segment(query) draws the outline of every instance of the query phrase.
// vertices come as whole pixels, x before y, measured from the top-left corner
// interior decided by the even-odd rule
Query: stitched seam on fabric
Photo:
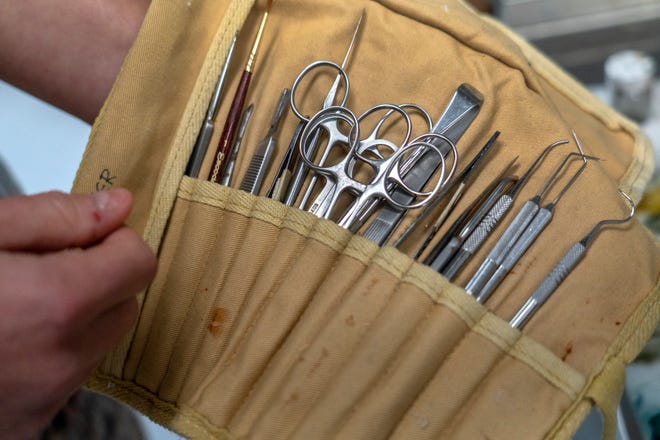
[[[140,366],[142,365],[145,353],[144,345],[138,359],[135,373],[136,377],[140,370]],[[154,329],[153,321],[148,323],[149,327],[149,331],[145,334],[145,340],[146,338],[145,347],[148,342],[151,336]],[[133,338],[134,338],[141,323],[143,317],[141,312],[138,317],[138,321],[135,326],[136,330],[134,333]],[[170,278],[170,272],[167,272],[163,281],[162,288],[163,286],[163,291],[168,282]],[[151,291],[151,283],[150,285],[145,293],[144,301],[147,301],[147,296]],[[186,207],[186,212],[184,218],[187,218],[190,212],[190,206]],[[133,342],[131,342],[126,358],[130,355],[130,351],[134,346]],[[175,246],[178,247],[182,237],[177,237]],[[158,305],[162,299],[162,296],[158,301],[158,302],[155,306],[157,311]],[[125,372],[125,364],[123,370]]]
[[[226,281],[233,269],[236,262],[236,255],[240,252],[240,248],[236,247],[230,259],[229,258],[230,264],[222,272],[219,278],[215,283],[216,287],[214,291],[214,303],[218,301]],[[244,239],[249,229],[249,223],[240,229],[240,240]],[[232,334],[238,324],[237,320],[233,320],[231,325],[227,330],[228,334]],[[240,305],[239,309],[236,316],[240,316],[240,311],[244,308],[246,297]],[[213,368],[207,375],[206,383],[211,379],[211,375],[214,371]],[[229,338],[224,348],[225,350],[231,341]]]
[[[475,317],[475,312],[466,309],[464,305],[456,301],[452,296],[447,294],[447,289],[459,289],[449,282],[443,285],[440,292],[436,292],[432,283],[419,272],[410,270],[415,266],[410,266],[404,274],[383,255],[390,255],[384,250],[389,248],[379,248],[374,244],[376,251],[372,256],[371,263],[365,259],[364,252],[354,251],[362,247],[356,245],[362,238],[354,235],[347,243],[339,240],[329,240],[334,244],[342,244],[345,250],[339,252],[347,255],[367,265],[372,263],[398,278],[403,282],[409,283],[417,287],[433,299],[436,303],[444,305],[451,310],[472,329],[484,318],[482,313]],[[570,397],[574,397],[576,392],[573,385],[574,381],[567,379],[560,373],[549,369],[540,363],[524,349],[520,352],[507,345],[506,353],[527,365],[538,374],[546,379],[551,384]],[[481,335],[502,349],[503,345],[494,340],[495,336],[483,331],[478,331]],[[323,244],[328,245],[327,241],[317,239],[312,232],[300,234],[307,238],[315,240]],[[267,220],[261,220],[280,228],[285,228],[286,221],[276,225]],[[245,215],[240,212],[232,211],[232,203],[227,203],[227,209],[240,215]],[[316,225],[325,220],[314,217]],[[291,228],[294,233],[301,233],[299,230]],[[331,223],[328,225],[331,229],[337,226]],[[533,341],[536,346],[543,347],[542,345]],[[575,373],[574,377],[578,377],[580,373]],[[190,198],[195,199],[194,193]],[[484,309],[484,313],[491,313]],[[366,247],[370,247],[370,241]],[[221,188],[224,192],[228,190]],[[569,368],[564,371],[571,371]]]
[[[182,162],[179,168],[183,169],[183,159],[177,160],[180,155],[179,149],[173,147],[175,151],[172,159],[172,149],[171,147],[164,165],[164,173],[158,181],[154,196],[156,202],[151,207],[143,233],[143,237],[149,246],[156,252],[160,246],[166,224],[176,198],[176,194],[181,177],[180,173],[166,179],[162,179],[171,175],[178,162]],[[125,364],[129,352],[134,340],[136,327],[134,325],[129,336],[111,353],[112,363]],[[187,104],[182,118],[187,119],[182,137],[175,135],[175,142],[171,145],[182,145],[181,139],[187,137],[192,138],[191,128],[192,116]],[[241,1],[234,1],[229,6],[224,17],[222,23],[228,25],[235,21],[242,22],[242,20],[235,20],[238,15],[237,10],[245,2]],[[198,108],[204,105],[198,98],[199,90],[196,96],[189,96],[188,103],[194,102]],[[145,293],[138,295],[138,310],[141,311],[146,297]],[[229,44],[229,38],[225,30],[224,40]],[[232,26],[220,26],[227,29]],[[168,196],[163,198],[165,191]],[[243,16],[247,15],[246,9]]]
[[[247,327],[237,342],[231,354],[224,364],[225,367],[233,363],[234,359],[238,354],[238,349],[243,345],[245,340],[252,332],[256,324],[274,294],[272,288],[259,306],[255,315],[249,322]],[[246,398],[252,391],[257,381],[255,382],[238,406],[237,407],[237,411],[243,405]],[[315,229],[320,223],[317,218],[317,221],[313,222],[311,226],[310,234],[312,234]],[[268,362],[266,364],[263,371],[268,367]],[[305,239],[310,237],[303,235]],[[344,245],[345,247],[348,243],[347,241]],[[303,240],[302,245],[306,244]],[[296,254],[292,254],[294,257]]]
[[[579,427],[586,418],[594,405],[588,400],[582,397],[574,402],[562,415],[558,420],[556,424],[544,437],[545,440],[552,440],[571,439]],[[584,405],[588,406],[585,409]]]
[[[304,309],[292,325],[291,329],[295,328],[303,317],[307,308],[319,289],[327,280],[329,276],[333,273],[333,270],[329,270],[321,280],[311,289],[313,293],[312,294]],[[241,401],[234,416],[239,413],[248,400],[254,393],[256,388],[260,381],[258,379],[253,382],[251,387]],[[270,367],[273,360],[277,355],[277,353],[281,347],[281,344],[270,358],[264,367],[260,376]],[[335,253],[334,261],[332,262],[331,267],[332,268],[336,267],[340,259],[340,257],[344,255],[343,250]],[[334,304],[337,305],[349,292],[344,292],[340,298],[339,296]],[[300,354],[309,348],[309,342],[305,347],[301,347],[297,354]],[[358,276],[358,278],[364,275],[367,266],[363,265],[362,274]],[[311,224],[312,228],[320,222],[316,221]],[[309,340],[312,341],[318,336],[318,333]],[[343,245],[348,246],[348,241]],[[322,328],[324,327],[319,327],[319,332]],[[304,240],[301,244],[305,245]],[[330,314],[325,315],[329,318]],[[319,217],[317,220],[321,220]],[[306,238],[310,237],[304,236]]]
[[[522,334],[514,344],[509,353],[513,357],[532,367],[532,369],[539,373],[554,386],[560,388],[569,398],[574,399],[579,395],[580,391],[586,382],[586,378],[573,371],[569,370],[562,375],[542,362],[543,360],[539,359],[526,349],[529,345],[538,346],[545,351],[545,347],[533,340]],[[561,366],[567,366],[563,362]]]
[[[156,198],[156,204],[149,216],[145,229],[145,237],[155,250],[158,247],[162,236],[166,218],[171,208],[181,176],[182,167],[185,166],[181,148],[171,148],[163,167],[163,174],[157,187]],[[182,120],[183,125],[178,129],[174,139],[173,145],[192,145],[194,134],[197,130],[194,115],[203,115],[205,102],[201,98],[203,88],[196,85],[187,102]],[[243,11],[244,19],[250,9],[245,7],[249,1],[234,1],[229,6],[218,29],[222,29],[214,38],[214,43],[219,37],[228,48],[233,28],[238,27],[244,20],[239,19],[239,14]],[[208,69],[202,68],[205,82],[209,83],[209,77],[213,76]],[[162,213],[166,214],[164,219]]]
[[[207,271],[211,260],[209,257],[213,251],[213,247],[210,246],[204,260],[203,266],[198,279],[195,285],[195,292],[199,292],[201,283],[204,275]],[[194,301],[193,299],[189,304],[184,318],[181,324],[179,334],[175,342],[175,346],[179,339],[184,336],[181,330],[185,325],[186,321],[190,313],[191,307],[193,307]],[[217,243],[218,236],[221,228],[213,228],[211,240],[212,243]],[[168,364],[165,371],[165,375],[159,386],[160,387],[165,380],[170,370],[170,368],[173,358],[171,355],[168,360]],[[192,366],[192,361],[194,361],[201,346],[201,344],[196,347],[198,349],[193,353],[191,362],[187,368],[188,372]],[[220,222],[224,222],[224,210],[220,214]],[[177,402],[179,397],[180,398],[183,387],[177,391]],[[200,326],[199,332],[202,333],[202,340],[204,330],[203,326]]]
[[[118,378],[98,372],[96,372],[86,385],[90,388],[113,397],[126,403],[132,407],[143,412],[149,409],[149,415],[158,423],[164,426],[170,425],[171,416],[180,416],[183,420],[183,424],[180,420],[176,425],[181,424],[190,426],[194,431],[187,429],[183,426],[184,434],[194,436],[201,430],[210,438],[221,438],[227,440],[231,440],[235,438],[226,428],[218,428],[198,412],[184,405],[178,407],[171,403],[164,401],[154,394],[132,382],[128,382]],[[177,430],[181,426],[175,426]]]
[[[216,300],[224,286],[224,284],[228,275],[232,270],[234,266],[236,258],[235,259],[236,254],[234,253],[231,259],[231,263],[226,269],[223,273],[221,279],[217,284],[217,288],[215,294]],[[246,331],[237,342],[237,348],[241,344],[250,330],[250,325]],[[230,355],[228,360],[224,364],[225,367],[230,364],[232,360],[236,353],[236,347]],[[241,237],[245,237],[246,233],[250,228],[250,224],[248,224],[243,228],[241,228]],[[234,329],[234,325],[229,329],[230,334]],[[241,310],[237,311],[237,316],[240,315]],[[234,252],[239,252],[238,246]],[[249,220],[253,217],[249,216],[246,216]],[[241,309],[243,308],[244,302],[241,305]],[[234,324],[238,324],[235,321]]]
[[[397,278],[397,282],[391,289],[383,306],[373,318],[366,329],[356,339],[354,346],[350,351],[345,358],[344,364],[353,357],[352,354],[359,349],[360,344],[364,339],[368,332],[368,330],[379,318],[387,307],[388,304],[397,292],[401,284],[401,280]],[[325,385],[324,389],[332,385],[337,376],[336,372],[329,381]],[[314,405],[312,404],[307,410],[306,415]],[[371,261],[366,267],[372,267]],[[366,269],[361,276],[363,276],[367,271]],[[410,266],[414,264],[412,260]],[[294,434],[298,428],[294,429]],[[376,254],[375,255],[371,258],[375,258]]]
[[[475,400],[481,395],[479,387],[475,386],[470,391],[463,403],[452,416],[448,425],[443,428],[440,432],[440,438],[444,435],[452,433],[460,423],[462,423],[466,416],[469,416],[468,408],[473,405]],[[500,350],[495,360],[486,373],[480,379],[480,383],[482,383],[493,374],[495,370],[499,369],[503,361],[506,359],[510,349],[504,350],[499,346]]]
[[[408,282],[418,287],[433,299],[437,303],[445,305],[456,314],[472,329],[483,318],[483,314],[475,321],[474,312],[467,309],[460,303],[455,301],[451,296],[447,295],[447,288],[454,288],[448,281],[440,293],[429,293],[431,286],[427,279],[409,270],[403,275],[397,271],[393,271],[394,266],[385,258],[374,258],[373,263],[399,278],[404,282]],[[571,398],[575,396],[574,381],[568,380],[562,374],[552,371],[541,364],[533,356],[527,356],[528,352],[524,349],[519,353],[507,346],[506,352],[513,357],[527,365]],[[351,257],[365,264],[370,264],[365,260],[363,252],[352,252],[355,247],[354,240],[359,241],[360,237],[355,236],[355,238],[343,243],[338,240],[330,240],[336,244],[343,244],[347,251],[341,254],[349,253]],[[500,347],[502,347],[502,343],[497,343],[493,335],[485,332],[478,332],[483,336]],[[302,235],[308,238],[314,239],[312,232]],[[286,222],[282,222],[280,225],[273,225],[282,228]],[[372,256],[382,256],[380,251]],[[317,239],[323,244],[328,244],[323,241]],[[273,222],[262,220],[272,224]],[[299,231],[291,229],[295,232],[299,233]],[[322,219],[318,219],[317,224]]]
[[[242,348],[244,342],[250,334],[251,335],[256,323],[262,315],[267,306],[274,294],[274,290],[279,286],[271,286],[266,295],[259,305],[254,317],[249,322],[247,327],[237,342],[229,357],[224,364],[225,367],[231,365],[238,354],[239,349]],[[259,276],[266,266],[264,264],[255,275],[249,288],[253,288]],[[277,242],[275,242],[269,252],[270,254],[277,246]],[[297,255],[293,252],[288,258],[292,258]],[[289,273],[290,267],[287,267],[287,273]],[[283,275],[280,279],[280,283],[284,277]],[[237,313],[240,315],[240,311]]]
[[[575,380],[570,380],[565,377],[566,372],[571,372],[572,378],[583,377],[577,373],[572,374],[572,370],[565,369],[564,375],[545,366],[520,345],[512,347],[496,340],[496,334],[484,331],[480,331],[480,327],[476,327],[476,331],[484,337],[502,348],[513,357],[527,365],[547,380],[553,385],[572,398],[576,397]],[[467,311],[462,304],[455,301],[451,296],[447,295],[447,288],[453,288],[452,284],[447,282],[439,296],[435,294],[430,295],[436,303],[445,305],[456,314],[473,330],[479,318],[475,321],[474,313]],[[388,259],[382,257],[382,253],[377,253],[378,258],[373,259],[373,263],[399,278],[404,282],[409,282],[427,292],[430,287],[426,280],[409,271],[404,276],[398,271],[393,271],[393,266],[390,264],[384,264]],[[534,341],[533,341],[535,346],[544,347]],[[568,366],[562,363],[561,366]],[[350,256],[355,258],[355,254]]]
[[[443,433],[451,432],[456,424],[462,421],[464,413],[475,397],[478,387],[475,385],[467,394],[461,405],[457,406],[449,418],[447,418],[448,422],[446,426],[442,427],[439,433],[439,437],[443,437]],[[490,334],[485,340],[495,345],[498,349],[496,358],[486,373],[480,377],[479,382],[483,383],[504,359],[508,353],[508,348],[502,348]],[[483,320],[488,318],[486,318],[489,312],[485,311],[474,325],[470,326],[469,330],[459,342],[451,353],[447,358],[448,359],[458,346],[462,344],[466,337],[472,332],[484,336],[481,332],[476,330]]]
[[[630,338],[634,337],[638,332],[632,331],[628,338],[623,342],[614,341],[610,346],[611,356],[606,356],[599,366],[595,368],[595,372],[589,377],[574,403],[564,414],[551,429],[550,433],[554,433],[566,435],[566,431],[573,431],[572,427],[565,427],[565,423],[573,416],[573,413],[579,409],[579,405],[586,399],[592,400],[588,396],[591,391],[595,381],[598,376],[606,367],[609,362],[616,362],[615,358],[622,356],[619,352],[623,346],[627,345]],[[646,313],[643,314],[644,320],[651,319],[657,322],[659,314],[657,311],[650,319],[648,316],[652,311],[646,309],[646,300],[637,306],[639,310],[646,310]],[[660,281],[647,299],[651,298],[660,291]],[[618,360],[621,362],[626,363],[626,360]],[[627,323],[626,327],[632,324]]]
[[[257,207],[252,211],[258,213],[260,220],[270,224],[279,228],[285,228],[318,242],[329,246],[335,250],[344,251],[347,240],[350,235],[347,231],[342,239],[337,239],[326,234],[325,230],[319,231],[319,228],[327,229],[325,228],[335,229],[336,225],[330,221],[318,218],[309,214],[313,219],[313,226],[309,228],[308,223],[296,220],[297,216],[287,214],[286,221],[281,223],[276,223],[270,220],[277,217],[269,214],[268,205],[278,203],[270,200],[264,200],[263,206]],[[230,200],[223,205],[221,201],[223,197],[214,195],[201,197],[186,191],[179,191],[179,197],[190,201],[220,208],[250,218],[257,218],[250,213],[246,213],[245,204]],[[217,188],[224,192],[229,191],[229,188]],[[245,194],[249,198],[257,199],[257,197]],[[289,227],[291,225],[299,225],[300,228]],[[232,194],[237,191],[234,190],[229,192]],[[293,210],[296,208],[287,208]]]
[[[290,272],[293,267],[291,264],[285,264],[286,272],[282,273],[277,284],[272,286],[258,307],[254,317],[250,321],[247,327],[235,345],[234,349],[225,363],[224,367],[231,365],[234,361],[240,349],[242,349],[244,342],[252,333],[255,326],[262,316],[265,310],[283,281]],[[233,418],[243,405],[247,398],[252,392],[258,380],[257,378],[253,383],[248,392],[244,394],[239,402],[235,406],[235,411],[229,417],[229,421]],[[295,260],[299,253],[293,250],[288,257],[287,263]],[[265,264],[255,276],[252,282],[251,287],[255,284],[261,272],[266,268]],[[268,367],[272,356],[271,356],[257,377],[261,377]],[[296,249],[304,247],[305,243],[304,239]],[[271,254],[277,245],[277,241],[271,250]]]
[[[241,400],[233,417],[240,412],[247,403],[249,399],[256,391],[256,387],[260,382],[259,378],[263,376],[266,371],[270,368],[273,360],[283,345],[281,343],[265,365],[258,379],[254,381],[251,387]],[[318,283],[315,287],[311,289],[313,293],[309,298],[306,305],[291,327],[292,331],[298,324],[303,317],[310,303],[313,299],[320,286],[324,284],[324,283],[333,272],[333,270],[329,270],[323,278]],[[331,265],[331,269],[335,268],[339,261],[341,253],[335,253],[334,260]],[[301,250],[307,244],[303,240]],[[304,351],[307,347],[301,347],[300,352]],[[299,255],[299,253],[294,253],[291,255]],[[337,298],[337,302],[341,300],[341,298]]]
[[[433,311],[433,307],[428,307],[428,309],[417,323],[408,336],[402,342],[400,347],[377,376],[374,379],[368,388],[364,392],[358,400],[354,403],[336,432],[340,432],[351,420],[357,411],[359,406],[363,403],[364,399],[368,397],[374,389],[377,389],[391,374],[395,367],[404,356],[404,352],[408,353],[407,347],[415,338],[421,334],[421,328],[429,319]],[[398,423],[393,425],[393,429],[395,429],[407,412],[407,408],[402,413]],[[413,404],[416,399],[412,398],[409,407]]]

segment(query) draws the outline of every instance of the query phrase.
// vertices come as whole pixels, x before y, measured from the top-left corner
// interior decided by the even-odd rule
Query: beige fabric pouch
[[[606,438],[613,438],[616,407],[623,386],[625,366],[639,352],[660,318],[659,288],[660,254],[656,241],[637,221],[603,230],[581,263],[521,332],[506,324],[565,251],[602,219],[626,217],[629,208],[616,191],[622,189],[638,200],[653,168],[650,144],[635,125],[612,111],[504,26],[479,15],[460,1],[412,0],[276,0],[272,9],[248,99],[256,108],[239,157],[238,174],[244,173],[250,152],[265,133],[277,98],[303,67],[319,58],[341,62],[358,16],[365,9],[365,24],[348,70],[351,80],[350,106],[361,111],[380,102],[416,102],[438,116],[460,83],[469,83],[484,95],[482,111],[457,145],[462,157],[472,157],[494,130],[502,131],[498,148],[456,211],[460,212],[509,161],[518,155],[519,169],[524,171],[546,145],[569,137],[572,128],[580,135],[587,153],[604,159],[591,164],[557,208],[553,222],[484,307],[460,288],[476,267],[472,262],[453,283],[392,247],[382,247],[300,210],[199,179],[182,176],[233,34],[241,30],[218,122],[220,128],[265,4],[246,0],[153,0],[139,36],[94,127],[73,190],[86,193],[115,185],[131,189],[136,203],[129,222],[160,256],[157,277],[140,297],[140,318],[134,330],[98,369],[88,386],[126,402],[164,426],[193,438],[455,438],[459,439],[570,438],[594,404],[604,412]],[[515,209],[536,192],[564,155],[553,152],[516,200]],[[279,133],[280,144],[288,143],[297,121],[289,112]],[[320,103],[322,90],[303,98]],[[208,159],[200,175],[208,173]],[[501,233],[498,229],[485,248]]]

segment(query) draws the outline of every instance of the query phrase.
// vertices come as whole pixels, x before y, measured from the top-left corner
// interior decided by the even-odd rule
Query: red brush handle
[[[214,158],[213,165],[210,171],[208,180],[217,183],[221,180],[226,164],[226,159],[233,141],[238,126],[251,78],[252,72],[246,70],[243,73],[238,86],[223,129]]]

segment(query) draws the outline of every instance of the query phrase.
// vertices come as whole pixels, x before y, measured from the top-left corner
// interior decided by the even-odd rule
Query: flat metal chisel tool
[[[441,134],[456,143],[476,117],[483,101],[483,96],[474,88],[467,84],[462,84],[455,92],[445,111],[434,127],[433,133]],[[388,205],[382,207],[363,235],[382,246],[387,242],[407,211]],[[425,154],[403,179],[407,186],[412,189],[421,190],[426,184],[429,178],[440,164],[438,156],[434,154]],[[410,202],[411,197],[408,193],[401,191],[395,191],[392,197],[404,204]]]

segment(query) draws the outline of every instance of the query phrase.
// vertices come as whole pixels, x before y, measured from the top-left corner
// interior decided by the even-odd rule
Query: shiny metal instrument
[[[550,222],[553,216],[554,210],[557,204],[583,172],[587,164],[587,159],[598,159],[578,153],[570,153],[564,160],[548,181],[549,186],[572,157],[579,157],[583,160],[583,164],[565,185],[557,196],[549,203],[544,206],[539,208],[529,223],[525,227],[520,228],[520,232],[515,233],[518,237],[505,255],[500,264],[486,282],[482,289],[475,293],[478,302],[483,303],[486,301],[494,290],[539,236]]]
[[[521,308],[509,322],[512,327],[519,329],[523,327],[533,315],[548,299],[568,275],[574,270],[577,265],[584,257],[589,246],[595,239],[600,230],[607,225],[621,224],[630,221],[633,217],[635,210],[634,201],[624,192],[620,191],[621,195],[627,200],[630,206],[630,211],[628,217],[621,219],[604,220],[596,224],[590,232],[569,249],[532,294]]]
[[[496,203],[462,245],[443,274],[451,280],[469,259],[481,246],[511,207],[515,198],[540,163],[551,150],[555,147],[562,144],[568,143],[567,139],[556,142],[545,148],[517,183],[513,187],[509,192],[501,196]]]
[[[354,197],[353,202],[341,216],[339,224],[348,229],[373,199],[382,200],[403,208],[412,208],[421,206],[429,201],[439,190],[445,182],[446,168],[442,152],[439,147],[430,142],[430,138],[449,144],[449,150],[455,150],[455,146],[442,135],[426,134],[410,141],[411,123],[408,115],[399,106],[384,104],[369,110],[358,119],[349,109],[339,106],[332,106],[320,111],[310,119],[302,133],[299,146],[301,158],[308,168],[326,179],[326,184],[312,205],[310,211],[324,218],[332,218],[340,196],[347,193]],[[437,155],[441,164],[439,174],[435,176],[435,187],[430,191],[425,192],[408,188],[401,178],[402,171],[410,157],[417,155],[421,152],[427,155],[429,150]],[[397,113],[404,118],[407,128],[400,145],[389,140],[376,136],[381,124],[376,124],[376,128],[365,138],[360,138],[360,120],[379,110],[387,110],[386,116]],[[314,141],[315,133],[322,128],[328,131],[329,143],[318,161],[310,154],[309,143]],[[402,204],[390,198],[393,189],[406,191],[412,196],[411,203]],[[372,170],[368,177],[361,179],[354,175],[357,164]],[[333,155],[333,150],[340,150],[339,159],[329,163],[327,159]],[[343,126],[348,133],[340,131],[339,126]]]
[[[455,145],[477,115],[484,98],[478,91],[468,84],[463,84],[458,87],[446,109],[433,128],[432,133],[444,135]],[[405,214],[405,210],[401,210],[395,206],[383,206],[364,233],[363,236],[381,245],[387,242]],[[415,167],[402,178],[408,187],[419,191],[427,184],[429,177],[440,164],[436,155],[429,154],[419,160],[419,165]],[[395,192],[393,198],[399,203],[406,203],[411,196],[403,192]]]
[[[394,247],[398,247],[411,232],[434,211],[435,207],[448,195],[450,191],[454,191],[451,199],[443,211],[431,227],[423,243],[421,244],[413,258],[416,259],[420,256],[434,237],[453,207],[458,201],[476,173],[484,159],[491,150],[499,136],[500,132],[496,131],[477,154],[459,174],[455,179],[448,183],[432,202],[428,204],[412,223],[407,228],[393,244]]]
[[[215,120],[220,104],[222,93],[233,54],[237,39],[237,35],[235,35],[232,40],[214,91],[201,128],[185,171],[185,174],[191,177],[198,177],[202,163],[208,148],[215,126]]]
[[[452,258],[466,239],[474,230],[500,197],[518,180],[514,177],[508,177],[506,176],[516,159],[508,164],[501,174],[495,181],[497,184],[493,189],[490,184],[479,198],[483,200],[476,209],[472,208],[468,210],[472,213],[464,220],[464,225],[458,232],[446,239],[444,237],[439,244],[435,247],[424,261],[424,263],[440,273],[445,266]]]
[[[241,118],[237,134],[230,152],[226,167],[220,182],[223,185],[230,186],[232,179],[239,150],[248,124],[254,109],[254,105],[250,104],[245,110]]]
[[[275,109],[267,135],[257,146],[251,160],[247,171],[240,186],[241,190],[254,194],[258,194],[260,190],[269,167],[272,155],[276,145],[275,137],[281,120],[288,105],[290,90],[285,88],[282,93]]]
[[[482,303],[486,301],[491,292],[482,294],[486,285],[497,270],[528,226],[533,220],[541,208],[542,199],[555,181],[560,171],[570,158],[570,154],[561,164],[536,195],[525,202],[521,208],[470,280],[465,287],[466,291],[477,298]],[[573,136],[576,142],[580,154],[584,155],[584,151],[577,135],[573,130]]]
[[[333,106],[340,86],[343,81],[344,87],[344,93],[339,105],[344,106],[348,97],[350,87],[348,77],[345,70],[352,53],[361,28],[362,21],[364,17],[364,10],[358,19],[352,37],[341,65],[328,61],[318,61],[309,65],[299,74],[291,88],[291,109],[301,121],[307,122],[310,119],[304,115],[296,103],[296,94],[298,86],[304,77],[310,72],[320,67],[329,67],[335,69],[338,73],[329,91],[322,104],[322,109]],[[284,203],[289,206],[293,206],[298,198],[301,189],[304,183],[307,171],[304,162],[300,161],[295,167],[288,190],[284,199]],[[316,150],[318,143],[318,137],[315,142],[310,142],[309,148],[313,150],[308,153],[312,157]]]

